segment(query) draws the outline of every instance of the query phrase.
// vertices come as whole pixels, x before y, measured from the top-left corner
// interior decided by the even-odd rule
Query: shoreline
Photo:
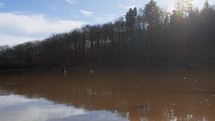
[[[45,66],[27,65],[14,65],[4,66],[0,65],[0,72],[12,72],[29,71],[52,71],[56,70],[63,71],[65,67],[67,71],[75,70],[79,70],[92,69],[92,70],[97,69],[95,70],[102,69],[147,69],[151,70],[170,69],[175,69],[192,70],[215,70],[215,66],[214,65],[204,64],[198,65],[193,67],[185,66],[187,65],[182,66],[174,65],[155,65],[137,64],[101,64],[97,65],[91,64],[85,64],[81,65],[67,66],[60,65],[52,66]]]

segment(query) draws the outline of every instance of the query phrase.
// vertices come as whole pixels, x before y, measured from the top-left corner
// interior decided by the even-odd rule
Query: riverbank
[[[107,68],[116,69],[176,69],[195,70],[203,69],[210,70],[215,70],[215,64],[213,63],[203,63],[194,65],[188,64],[168,64],[168,62],[164,63],[141,63],[143,64],[137,63],[115,63],[97,64],[91,64],[73,65],[52,65],[48,66],[34,65],[0,65],[0,72],[13,71],[53,71],[64,71],[64,67],[66,70],[67,71],[84,70],[88,70],[109,69]]]

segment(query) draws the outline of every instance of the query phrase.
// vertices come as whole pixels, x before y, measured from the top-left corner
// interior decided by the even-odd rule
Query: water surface
[[[59,71],[27,72],[1,72],[0,77],[0,121],[215,121],[215,75],[213,71],[191,70],[154,70],[132,69],[111,69],[105,68],[103,69],[96,69],[92,72],[86,69],[78,69],[69,71],[66,75]]]

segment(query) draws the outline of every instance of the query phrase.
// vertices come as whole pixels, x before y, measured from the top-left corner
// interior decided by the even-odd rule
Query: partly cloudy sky
[[[41,40],[50,36],[55,33],[59,33],[63,32],[70,31],[75,28],[79,27],[85,24],[97,24],[112,21],[117,18],[124,15],[130,7],[136,7],[141,8],[151,0],[88,0],[90,1],[82,0],[22,0],[18,1],[12,0],[0,0],[0,45],[14,45],[25,42],[30,41]],[[161,8],[171,9],[173,6],[175,0],[155,0]],[[193,0],[194,6],[197,6],[201,7],[204,3],[205,0]],[[208,0],[210,4],[215,4],[215,0]]]
[[[3,121],[120,121],[128,121],[128,117],[124,117],[120,116],[117,112],[113,112],[102,110],[103,111],[96,110],[98,111],[88,111],[82,108],[77,108],[73,106],[69,106],[58,104],[54,104],[56,103],[43,99],[29,99],[25,97],[17,95],[6,95],[4,96],[0,96],[0,120]]]

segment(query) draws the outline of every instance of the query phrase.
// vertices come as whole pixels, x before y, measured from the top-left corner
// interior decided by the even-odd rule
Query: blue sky
[[[21,43],[28,41],[41,40],[48,37],[54,33],[59,33],[63,32],[70,31],[75,28],[79,27],[85,24],[95,24],[108,22],[125,15],[126,11],[131,7],[136,7],[141,8],[151,0],[87,0],[26,0],[0,0],[0,45],[4,45],[7,44],[12,46]],[[159,6],[165,9],[170,10],[173,8],[174,0],[155,0]],[[194,7],[200,7],[200,9],[206,0],[193,0]],[[215,0],[208,0],[210,4],[215,4]]]

